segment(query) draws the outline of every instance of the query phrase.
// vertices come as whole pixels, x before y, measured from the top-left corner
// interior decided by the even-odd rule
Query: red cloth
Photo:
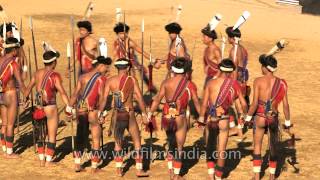
[[[8,64],[7,63],[6,69],[5,67],[1,73],[0,71],[0,79],[2,82],[2,88],[4,92],[6,88],[8,83],[13,77],[14,69],[18,69],[19,70],[20,68],[18,64],[15,60],[17,58],[12,58]]]
[[[231,78],[227,78],[226,80],[225,78],[226,83],[230,82],[231,84],[230,88],[228,90],[227,88],[229,87],[225,86],[224,87],[222,86],[220,87],[220,91],[224,90],[225,91],[226,91],[225,97],[221,97],[225,100],[219,104],[217,105],[220,106],[224,109],[225,115],[228,113],[228,110],[233,103],[235,99],[237,99],[239,94],[237,93],[240,91],[240,87],[239,83],[235,80]],[[209,105],[211,105],[215,104],[215,102],[209,102]]]
[[[277,110],[278,108],[278,106],[281,102],[285,96],[287,91],[288,86],[287,85],[286,81],[282,79],[280,79],[280,82],[278,91],[276,93],[273,98],[272,105],[272,109]],[[257,111],[258,114],[264,114],[265,112],[265,102],[261,101],[259,101]]]
[[[195,84],[193,82],[189,81],[187,86],[180,96],[179,97],[176,102],[177,106],[177,111],[178,109],[179,114],[185,113],[188,105],[189,99],[191,99],[192,95],[197,93],[197,88]],[[172,126],[173,130],[176,127],[175,122],[176,121],[166,118],[166,116],[169,112],[169,103],[165,103],[163,107],[163,114],[161,123],[162,129],[167,129],[167,128]]]
[[[103,75],[99,77],[98,78],[94,83],[94,84],[85,101],[87,103],[89,110],[93,110],[97,109],[97,108],[99,104],[99,92],[103,90],[102,88],[107,78]]]
[[[80,60],[81,62],[81,68],[82,74],[89,72],[92,68],[93,70],[92,64],[92,60],[94,59],[92,59],[83,52],[81,50],[80,38],[79,37],[76,41],[77,56],[77,60],[78,60],[80,64]]]
[[[126,58],[129,54],[129,57],[128,57],[132,64],[133,65],[135,65],[135,61],[134,58],[135,60],[134,52],[129,50],[131,49],[128,47],[127,46],[129,45],[125,45],[123,41],[119,38],[114,41],[114,45],[113,45],[117,55],[117,58]],[[130,39],[129,40],[130,42]],[[128,53],[129,52],[131,53]]]
[[[43,147],[38,147],[37,150],[38,154],[44,154],[45,150],[45,148]]]
[[[59,73],[55,72],[52,72],[44,86],[43,93],[43,97],[44,105],[49,105],[56,104],[56,96],[57,90],[55,86],[56,82],[58,81],[62,81],[62,79]]]
[[[217,64],[209,59],[208,56],[209,47],[208,46],[205,50],[203,59],[205,67],[209,67],[207,69],[207,77],[214,77],[219,71],[218,64]]]

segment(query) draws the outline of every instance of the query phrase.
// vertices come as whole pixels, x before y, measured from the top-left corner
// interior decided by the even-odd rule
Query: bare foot
[[[274,174],[270,174],[269,179],[270,180],[275,180],[275,175]]]
[[[45,163],[45,167],[53,167],[57,166],[57,163],[55,162],[50,161],[46,161]]]
[[[260,174],[259,173],[255,173],[253,179],[254,180],[260,180]]]
[[[237,129],[233,128],[230,128],[229,133],[229,137],[232,136],[238,135],[238,133]]]
[[[169,169],[169,172],[170,180],[172,180],[174,176],[173,171],[172,169]]]
[[[6,154],[5,157],[8,159],[16,159],[20,158],[20,156],[14,153],[10,154]]]
[[[44,167],[46,162],[44,161],[46,160],[40,160],[40,167]]]
[[[80,164],[75,164],[74,168],[76,168],[73,170],[76,170],[74,171],[78,173],[79,172],[85,172],[85,171],[81,166]]]
[[[146,172],[142,170],[137,170],[136,175],[138,177],[149,177],[149,174]]]
[[[122,177],[123,175],[123,168],[117,168],[117,171],[116,172],[118,177]]]
[[[178,175],[174,175],[174,176],[173,180],[183,180],[184,178],[182,176]]]
[[[207,179],[210,180],[214,180],[214,175],[209,175]]]
[[[92,174],[103,172],[103,170],[98,168],[91,168],[91,173],[94,173]]]

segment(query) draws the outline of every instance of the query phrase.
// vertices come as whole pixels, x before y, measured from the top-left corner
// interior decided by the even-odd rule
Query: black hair
[[[241,38],[241,32],[238,28],[234,30],[233,31],[233,27],[228,27],[227,29],[226,27],[226,32],[229,38],[233,38],[236,37]]]
[[[182,29],[182,28],[178,23],[174,22],[172,23],[170,23],[165,26],[165,30],[170,33],[180,34],[180,33]]]
[[[88,29],[86,30],[90,33],[92,33],[92,25],[90,21],[80,21],[77,23],[77,27],[79,28],[83,28]]]
[[[13,37],[9,37],[8,39],[7,37],[5,44],[10,45],[11,44],[15,44],[19,43],[18,39],[17,39]],[[11,53],[13,50],[18,49],[20,48],[18,47],[12,47],[8,48],[5,48],[5,54]]]
[[[277,61],[275,57],[271,55],[268,55],[268,56],[264,54],[263,54],[259,56],[259,62],[260,62],[262,66],[266,67],[269,66],[273,68],[277,68]]]
[[[217,34],[215,30],[210,31],[210,26],[209,23],[206,27],[201,30],[202,33],[207,36],[213,39],[213,40],[216,39],[217,39]]]
[[[220,67],[228,68],[232,68],[233,70],[234,71],[236,67],[232,60],[230,58],[226,58],[222,60],[219,64],[219,66],[220,71],[227,73],[232,73],[228,71],[224,71],[220,69]]]
[[[117,34],[121,32],[124,32],[124,30],[127,34],[129,32],[130,28],[127,24],[120,22],[116,24],[113,30],[115,30],[113,31]]]
[[[184,74],[192,70],[192,62],[183,57],[178,57],[171,63],[171,67],[172,66],[179,69],[184,69],[184,72],[181,74]]]

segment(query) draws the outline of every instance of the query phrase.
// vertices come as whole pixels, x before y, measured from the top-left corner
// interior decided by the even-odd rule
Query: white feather
[[[211,19],[211,21],[209,23],[210,27],[210,31],[214,30],[220,22],[222,18],[222,15],[218,13]]]
[[[119,23],[122,15],[122,11],[121,8],[116,8],[116,23]]]
[[[104,38],[100,38],[99,41],[99,48],[100,56],[104,56],[106,58],[108,56],[108,52],[107,43],[105,39]]]
[[[176,18],[176,22],[177,22],[181,19],[180,18],[182,11],[182,5],[180,5],[182,4],[178,5]]]
[[[242,15],[239,17],[237,21],[233,27],[233,31],[234,30],[238,28],[240,28],[240,27],[250,16],[250,12],[246,11],[244,11]]]

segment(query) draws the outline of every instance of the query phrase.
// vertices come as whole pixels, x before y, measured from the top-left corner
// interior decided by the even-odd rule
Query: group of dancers
[[[162,103],[161,129],[166,132],[168,145],[166,156],[170,179],[181,179],[180,171],[183,166],[183,149],[188,131],[191,127],[203,127],[206,151],[206,158],[208,170],[208,179],[222,179],[225,163],[224,153],[226,150],[229,134],[237,134],[242,141],[244,126],[253,126],[253,165],[254,179],[260,179],[261,163],[262,165],[261,151],[263,136],[267,131],[269,138],[269,165],[270,179],[275,179],[278,156],[279,128],[280,124],[278,106],[282,101],[285,119],[283,128],[288,131],[292,127],[287,94],[288,87],[286,81],[274,75],[277,68],[277,60],[273,54],[284,46],[280,41],[271,53],[262,54],[259,58],[262,76],[255,79],[253,83],[251,103],[249,99],[251,89],[247,83],[249,76],[247,67],[248,61],[248,53],[246,49],[240,42],[241,35],[240,26],[248,17],[248,12],[245,12],[235,26],[227,27],[226,32],[228,42],[232,45],[227,58],[223,58],[224,46],[220,48],[216,43],[217,35],[215,29],[221,19],[221,15],[217,14],[201,31],[203,36],[202,40],[206,47],[203,57],[205,77],[204,93],[200,99],[197,90],[197,86],[192,80],[193,71],[199,71],[192,68],[193,60],[188,53],[185,42],[181,36],[182,26],[177,22],[172,22],[166,25],[165,30],[169,33],[170,43],[167,58],[155,58],[149,53],[144,51],[129,35],[130,27],[124,22],[118,22],[113,29],[117,37],[113,44],[113,54],[111,59],[104,51],[106,47],[104,42],[96,39],[93,34],[91,21],[83,20],[77,23],[80,36],[75,40],[77,67],[72,70],[78,72],[75,88],[71,94],[71,87],[68,95],[62,83],[62,76],[55,69],[59,61],[60,53],[46,42],[42,60],[44,67],[36,70],[32,75],[27,86],[25,84],[27,73],[31,71],[26,61],[23,49],[24,40],[16,34],[17,28],[14,23],[6,23],[1,26],[2,48],[3,54],[0,58],[0,104],[2,124],[0,137],[2,148],[6,158],[18,158],[13,149],[15,122],[19,112],[19,96],[22,95],[25,103],[31,101],[36,103],[32,113],[34,123],[40,125],[41,138],[37,138],[36,146],[41,166],[51,166],[55,155],[56,139],[59,120],[56,96],[59,93],[65,106],[66,115],[77,123],[76,134],[73,145],[73,153],[76,173],[84,170],[81,165],[81,160],[88,143],[91,132],[91,164],[92,172],[98,172],[101,159],[102,134],[103,124],[107,121],[111,121],[109,133],[114,135],[115,143],[115,161],[116,171],[119,176],[123,176],[124,147],[124,133],[127,128],[133,143],[136,172],[137,177],[149,175],[143,169],[143,156],[141,152],[141,137],[140,130],[135,114],[135,103],[139,106],[143,123],[148,129],[157,127],[155,113]],[[150,66],[159,69],[165,64],[167,70],[167,74],[158,90],[152,82],[151,72],[138,61],[136,53],[142,54],[145,58],[150,59]],[[143,95],[137,79],[139,73],[148,86],[148,91],[155,93],[151,103],[147,105],[144,101]],[[194,123],[190,123],[189,101],[193,101],[194,107],[200,117]],[[106,111],[109,95],[112,95],[112,111]],[[117,74],[112,76],[110,74],[112,63],[117,70]],[[31,93],[34,87],[36,92],[35,96]],[[70,73],[67,78],[72,78]],[[216,151],[218,156],[213,156]]]

